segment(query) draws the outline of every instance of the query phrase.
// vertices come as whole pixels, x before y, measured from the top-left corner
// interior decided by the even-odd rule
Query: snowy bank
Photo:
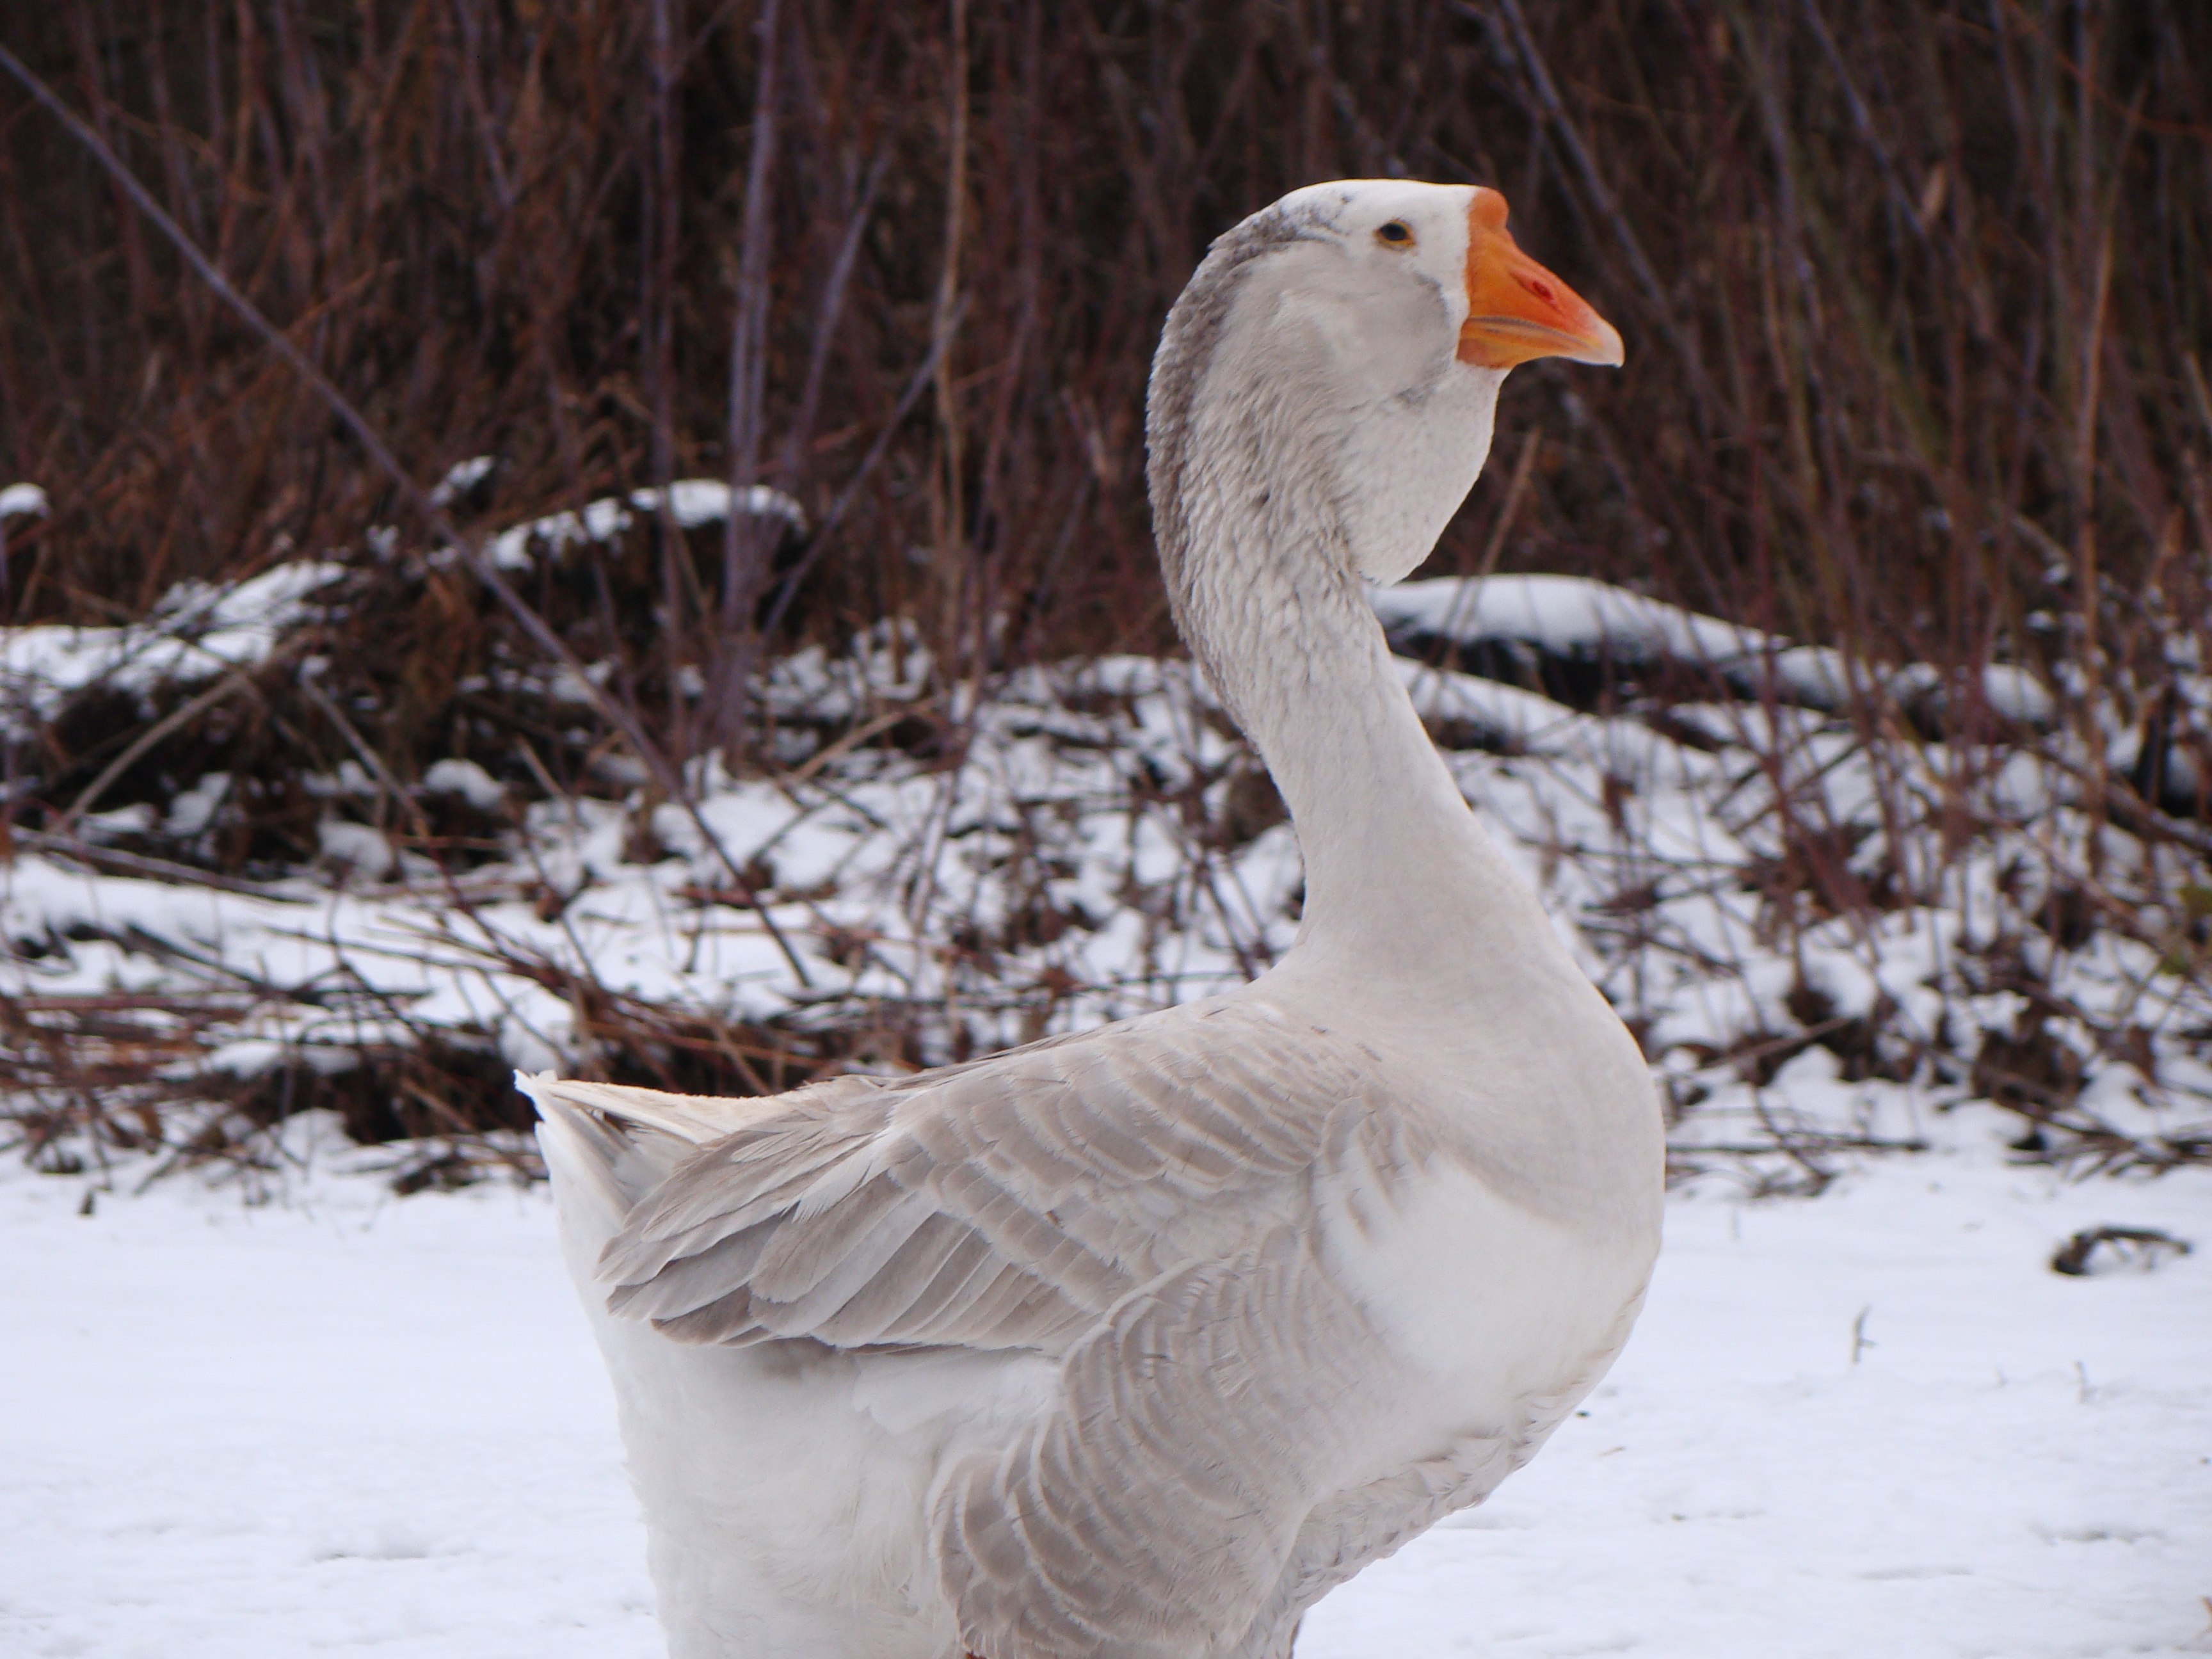
[[[1188,664],[1129,656],[1035,667],[946,690],[913,630],[890,625],[771,661],[756,678],[761,753],[743,776],[698,758],[673,802],[592,716],[571,672],[493,656],[483,672],[447,672],[449,725],[410,715],[422,758],[392,760],[367,737],[439,664],[392,683],[354,677],[331,642],[405,597],[444,616],[438,560],[392,554],[365,568],[292,564],[227,588],[179,587],[146,622],[122,629],[0,630],[20,825],[0,884],[0,986],[21,1022],[7,1112],[49,1166],[83,1162],[84,1135],[222,1152],[301,1106],[331,1105],[363,1139],[449,1138],[425,1163],[453,1173],[477,1131],[502,1129],[494,1161],[529,1158],[512,1068],[581,1067],[677,1088],[758,1091],[841,1068],[924,1066],[1190,999],[1261,972],[1296,936],[1302,888],[1295,841],[1271,784]],[[1649,1054],[1668,1096],[1679,1171],[1745,1164],[1769,1182],[1817,1188],[1835,1152],[1923,1146],[1945,1112],[1978,1099],[2012,1111],[2011,1152],[2086,1167],[2157,1169],[2212,1155],[2212,896],[2201,827],[2124,802],[2069,729],[1997,747],[1842,712],[1810,677],[1778,701],[1771,678],[1806,648],[1586,580],[1519,576],[1408,585],[1375,597],[1400,644],[1539,650],[1546,661],[1703,664],[1693,693],[1514,674],[1512,658],[1399,659],[1407,689],[1463,789]],[[645,491],[516,528],[517,557],[614,538],[664,505]],[[665,506],[681,524],[781,507],[688,480]],[[70,772],[41,774],[64,733],[88,724],[100,741]],[[237,730],[319,733],[317,747],[244,752]],[[2028,730],[2048,711],[2017,686],[1990,696]],[[122,699],[151,725],[84,714]],[[612,659],[585,664],[603,686],[621,681]]]
[[[1864,1168],[1817,1202],[1746,1201],[1731,1184],[1676,1195],[1651,1299],[1622,1362],[1528,1470],[1324,1601],[1301,1634],[1298,1659],[1399,1659],[1423,1654],[1626,1654],[1643,1659],[1799,1659],[1874,1653],[1908,1659],[2203,1654],[2212,1526],[2212,1250],[2144,1273],[2066,1279],[2045,1265],[2057,1240],[2112,1219],[2190,1231],[2212,1212],[2212,1171],[2186,1171],[2151,1184],[2079,1183],[1941,1152]],[[605,1376],[559,1263],[545,1194],[490,1182],[462,1194],[393,1201],[377,1179],[333,1173],[328,1138],[309,1174],[287,1162],[270,1204],[178,1182],[78,1213],[87,1185],[0,1169],[0,1320],[11,1337],[0,1403],[18,1427],[0,1478],[0,1650],[27,1655],[392,1655],[396,1659],[646,1659],[662,1651]]]

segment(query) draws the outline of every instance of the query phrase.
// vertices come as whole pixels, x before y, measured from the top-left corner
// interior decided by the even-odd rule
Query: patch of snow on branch
[[[49,501],[46,491],[35,483],[19,483],[0,488],[0,521],[16,516],[43,516],[49,511]]]
[[[579,512],[559,512],[512,527],[493,538],[489,549],[493,563],[501,569],[528,568],[534,563],[533,547],[557,555],[568,547],[610,542],[635,523],[636,514],[655,514],[662,509],[660,491],[649,487],[589,502]],[[726,520],[732,515],[778,519],[799,534],[805,534],[808,520],[798,501],[771,486],[755,484],[735,492],[723,481],[696,478],[675,481],[668,487],[667,512],[679,528],[689,529]]]
[[[1610,653],[1642,659],[1664,656],[1717,665],[1759,653],[1776,643],[1770,636],[1592,580],[1559,575],[1507,575],[1410,582],[1371,591],[1370,601],[1386,628],[1470,644],[1490,639],[1522,640],[1561,654]]]
[[[1478,578],[1443,578],[1370,590],[1370,604],[1394,639],[1431,638],[1466,647],[1492,641],[1524,644],[1563,658],[1603,658],[1641,665],[1671,662],[1713,672],[1755,696],[1764,691],[1769,675],[1783,699],[1829,712],[1844,708],[1862,691],[1881,689],[1901,703],[1912,704],[1943,696],[1942,676],[1922,664],[1891,668],[1850,659],[1832,647],[1800,646],[1773,634],[1710,617],[1590,579],[1548,574],[1510,574]],[[2049,691],[2021,668],[1993,664],[1983,674],[1983,696],[1998,715],[2040,729],[2055,719],[2056,705]]]
[[[505,802],[506,788],[478,763],[463,758],[446,757],[434,763],[423,772],[421,787],[426,793],[459,796],[480,811],[495,811]]]
[[[161,684],[191,684],[232,668],[253,666],[266,659],[285,633],[307,617],[309,596],[343,576],[346,567],[331,562],[297,562],[278,565],[246,580],[221,586],[186,580],[168,590],[147,621],[118,628],[45,624],[0,629],[0,705],[33,718],[48,718],[70,696],[94,684],[142,696]]]
[[[445,507],[465,495],[489,475],[496,465],[496,459],[489,455],[480,455],[463,461],[452,467],[429,493],[429,498],[434,506]]]

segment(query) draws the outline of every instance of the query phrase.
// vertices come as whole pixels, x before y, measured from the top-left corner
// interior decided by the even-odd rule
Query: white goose
[[[1618,1353],[1640,1303],[1660,1236],[1661,1116],[1638,1050],[1476,823],[1409,705],[1360,584],[1401,578],[1424,558],[1484,463],[1504,373],[1547,354],[1619,364],[1619,334],[1513,243],[1494,191],[1355,180],[1301,189],[1220,237],[1170,315],[1150,384],[1150,482],[1161,557],[1180,629],[1268,764],[1292,811],[1308,872],[1302,931],[1279,966],[1229,994],[975,1062],[896,1079],[845,1077],[772,1098],[714,1100],[543,1077],[531,1080],[573,1269],[613,1379],[674,1659],[1283,1659],[1304,1610],[1329,1588],[1495,1486],[1533,1454]]]

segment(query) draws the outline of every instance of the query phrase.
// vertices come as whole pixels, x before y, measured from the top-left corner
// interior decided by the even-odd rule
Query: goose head
[[[1218,238],[1170,314],[1154,367],[1147,420],[1153,502],[1163,559],[1182,622],[1194,544],[1240,539],[1317,547],[1332,562],[1374,581],[1397,580],[1422,562],[1473,483],[1488,453],[1498,391],[1512,367],[1547,356],[1616,366],[1624,360],[1620,336],[1570,287],[1520,249],[1509,228],[1506,201],[1493,189],[1395,180],[1350,180],[1316,185],[1291,193]]]

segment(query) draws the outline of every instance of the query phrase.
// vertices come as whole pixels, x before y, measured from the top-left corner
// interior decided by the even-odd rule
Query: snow
[[[1574,653],[1692,655],[1724,670],[1707,703],[1579,710],[1522,687],[1401,660],[1403,681],[1465,794],[1649,1052],[1671,1103],[1677,1170],[1709,1171],[1676,1197],[1650,1310],[1617,1373],[1491,1505],[1421,1540],[1316,1611],[1300,1659],[1446,1654],[2085,1656],[2212,1652],[2212,1169],[2140,1178],[2212,1134],[2212,988],[2169,945],[2203,921],[2191,869],[2083,802],[2071,734],[1990,755],[1905,735],[1876,749],[1832,709],[1866,665],[1590,582],[1515,577],[1408,586],[1376,599],[1393,631]],[[836,1048],[861,1065],[950,1058],[1207,994],[1279,957],[1297,932],[1301,875],[1291,830],[1189,665],[1125,656],[1034,668],[940,696],[912,632],[888,625],[772,663],[758,689],[772,771],[741,778],[695,761],[690,807],[660,799],[626,756],[592,758],[593,795],[551,799],[459,757],[394,780],[349,759],[296,781],[318,804],[320,860],[266,879],[174,878],[243,811],[225,770],[77,820],[75,840],[25,829],[0,875],[0,987],[32,1036],[68,1047],[55,1011],[91,1010],[87,1045],[143,1038],[175,1059],[100,1096],[111,1124],[159,1117],[172,1150],[271,1073],[331,1079],[431,1039],[532,1070],[571,1064],[594,1038],[570,990],[672,1015],[847,1033],[872,1010],[912,1018],[910,1049]],[[313,1114],[253,1140],[283,1171],[246,1192],[125,1160],[81,1217],[87,1178],[39,1177],[0,1158],[0,1653],[643,1655],[659,1651],[604,1376],[556,1261],[545,1197],[500,1183],[394,1201],[386,1178],[440,1147],[345,1148]],[[33,756],[40,725],[95,685],[161,707],[231,670],[309,656],[341,565],[313,562],[217,587],[187,582],[129,628],[0,629],[0,725]],[[2162,1227],[2198,1244],[2149,1271],[2060,1278],[2047,1262],[2077,1230]],[[647,489],[504,532],[495,557],[555,556],[664,506]],[[2080,1183],[2008,1160],[2028,1120],[1978,1103],[2021,1071],[2041,1077],[2051,1157],[2137,1172]],[[774,494],[687,479],[665,503],[679,525],[785,511]],[[395,805],[477,814],[481,860],[437,867]],[[494,690],[554,711],[578,693],[569,671],[504,665]],[[1999,714],[2041,724],[2051,694],[2001,666],[1984,690]],[[1809,845],[1880,899],[1832,905],[1791,863]],[[83,1111],[66,1066],[10,1103],[15,1121]],[[2084,871],[2131,926],[2065,927],[2060,906]],[[1943,696],[1942,676],[1911,664],[1884,671],[1900,701]],[[46,1152],[104,1169],[113,1139],[79,1131]],[[956,740],[909,750],[885,735],[908,723]],[[168,1007],[205,1009],[185,1040]],[[1868,1144],[1926,1149],[1866,1163]]]
[[[0,1387],[12,1430],[0,1482],[0,1649],[21,1656],[216,1656],[331,1653],[611,1659],[660,1652],[605,1376],[555,1255],[549,1205],[540,1194],[488,1188],[425,1202],[386,1200],[372,1181],[313,1181],[284,1204],[248,1208],[237,1193],[171,1182],[78,1217],[70,1183],[10,1170],[0,1186],[0,1227],[10,1269],[0,1294],[10,1355]]]
[[[49,509],[49,501],[46,490],[34,483],[17,483],[0,488],[0,521],[16,516],[44,516]]]
[[[2212,1175],[2141,1186],[2070,1186],[1967,1152],[1873,1166],[1819,1200],[1743,1203],[1708,1195],[1675,1200],[1650,1303],[1623,1360],[1540,1457],[1485,1506],[1451,1519],[1322,1604],[1310,1620],[1298,1659],[1382,1659],[1389,1654],[1731,1656],[2174,1655],[2212,1651],[2212,1273],[2199,1255],[2152,1274],[2066,1279],[2045,1265],[2056,1241],[2118,1212],[2203,1233]]]
[[[1164,797],[1133,811],[1125,805],[1147,764],[1165,787],[1225,767],[1234,745],[1195,718],[1189,672],[1178,665],[1111,660],[1050,681],[1038,675],[979,715],[972,759],[951,775],[856,755],[854,769],[805,779],[703,777],[697,822],[680,806],[586,799],[531,804],[515,856],[445,880],[376,826],[332,813],[317,827],[330,887],[295,877],[255,895],[206,893],[23,851],[0,872],[0,925],[9,939],[52,941],[38,954],[0,960],[0,990],[47,998],[99,994],[118,984],[205,988],[237,972],[306,994],[264,1005],[235,1035],[352,1050],[432,1029],[489,1034],[509,1064],[531,1070],[574,1055],[576,1006],[541,967],[555,963],[629,997],[755,1019],[787,1014],[799,999],[790,965],[703,836],[773,878],[761,901],[805,966],[816,999],[828,992],[963,1006],[981,1044],[1022,1040],[1020,991],[1055,974],[1073,988],[1063,1019],[1088,1025],[1221,989],[1288,945],[1296,921],[1284,906],[1299,876],[1289,827],[1269,828],[1230,861],[1226,884],[1192,868],[1181,804]],[[963,927],[1003,929],[1030,911],[1092,920],[985,966],[940,947]],[[769,694],[825,717],[857,694],[842,664],[812,652],[779,666]],[[450,759],[428,769],[419,787],[496,805],[497,781]],[[377,782],[351,762],[303,786],[339,808],[377,799]],[[1135,709],[1115,720],[1072,714],[1063,701],[1110,684],[1128,693]],[[864,956],[836,960],[840,933],[878,936]],[[1173,925],[1130,899],[1141,888]],[[183,821],[209,823],[195,799]]]
[[[226,1000],[204,1038],[285,1063],[444,1038],[530,1071],[574,1063],[581,1042],[571,984],[590,982],[632,1006],[821,1029],[876,1006],[915,1011],[920,1057],[937,1060],[1142,1012],[1236,984],[1281,955],[1297,932],[1301,872],[1290,826],[1238,803],[1273,800],[1189,665],[1126,656],[1020,671],[944,717],[964,734],[953,764],[863,741],[904,716],[929,680],[927,653],[879,628],[837,654],[813,647],[771,665],[760,690],[778,772],[733,779],[709,761],[693,765],[694,810],[654,799],[625,756],[594,759],[605,796],[520,800],[479,763],[447,757],[398,786],[349,759],[298,784],[324,804],[318,866],[222,892],[163,882],[87,851],[165,830],[189,858],[246,810],[220,770],[185,781],[159,811],[140,802],[82,819],[82,847],[27,839],[0,874],[0,992],[55,1006],[118,991]],[[1522,688],[1401,659],[1400,672],[1461,785],[1592,976],[1637,1029],[1679,1109],[1677,1152],[1725,1158],[1744,1146],[1922,1139],[1929,1110],[1984,1091],[2024,1043],[2062,1082],[2045,1125],[2092,1156],[2157,1163],[2212,1130],[2212,986],[2164,954],[2159,931],[2195,927],[2194,893],[2165,855],[2081,805],[2068,750],[2014,749],[1998,767],[1936,741],[1868,746],[1852,724],[1809,708],[1741,702],[1587,714]],[[119,683],[150,690],[157,647],[177,676],[289,647],[281,623],[326,576],[289,566],[233,591],[185,594],[139,629],[93,630]],[[419,802],[464,803],[493,821],[495,854],[464,871],[443,871],[393,834],[392,788]],[[2054,932],[2051,908],[2087,870],[2141,927]],[[1790,869],[1811,838],[1836,848],[1831,881],[1887,890],[1879,906],[1825,905]],[[1976,805],[1974,838],[1946,850],[1962,786]],[[1865,1085],[1815,1090],[1848,1045]],[[36,685],[75,683],[76,657],[47,654]],[[1746,1054],[1796,1068],[1784,1091]],[[538,696],[557,705],[563,683],[539,670]]]
[[[496,465],[496,458],[489,455],[479,455],[459,462],[449,469],[430,492],[429,498],[434,506],[446,507],[465,495],[490,474]]]
[[[172,801],[165,822],[165,831],[174,839],[188,841],[202,833],[209,825],[230,789],[231,774],[226,771],[206,772],[192,787],[179,793]]]
[[[433,763],[422,774],[422,787],[426,793],[457,795],[480,811],[495,811],[505,801],[505,788],[476,762],[448,757]]]
[[[188,580],[172,587],[146,621],[115,628],[46,624],[0,628],[0,708],[20,717],[49,718],[75,694],[96,685],[142,696],[161,684],[191,685],[231,669],[265,661],[284,635],[309,617],[311,596],[344,575],[346,567],[335,562],[298,562],[275,566],[254,577],[221,586]]]
[[[1815,1656],[2183,1656],[2212,1650],[2212,1170],[2079,1184],[2001,1161],[1998,1114],[1964,1115],[1935,1152],[1862,1164],[1818,1200],[1752,1200],[1717,1180],[1676,1197],[1648,1308],[1622,1362],[1538,1459],[1482,1508],[1458,1516],[1330,1596],[1309,1619],[1298,1659],[1619,1653],[1658,1659],[1815,1659]],[[134,1167],[80,1214],[88,1182],[0,1166],[0,1326],[9,1334],[0,1407],[12,1429],[0,1469],[0,1650],[28,1656],[380,1655],[397,1659],[640,1659],[662,1652],[605,1375],[559,1263],[545,1195],[501,1184],[397,1200],[365,1170],[380,1158],[297,1122],[286,1144],[301,1159],[255,1193],[170,1178],[133,1197]],[[2102,1223],[2166,1227],[2200,1243],[2154,1271],[2063,1279],[2046,1266],[2056,1244]]]
[[[1370,591],[1370,604],[1394,638],[1425,637],[1466,646],[1486,642],[1517,642],[1559,656],[1645,663],[1668,662],[1717,672],[1740,689],[1756,694],[1771,684],[1782,698],[1814,708],[1834,712],[1850,706],[1856,690],[1877,685],[1902,706],[1942,699],[1943,678],[1924,664],[1887,667],[1850,659],[1834,647],[1797,645],[1776,635],[1706,616],[1594,580],[1553,574],[1507,574],[1475,578],[1440,578]],[[1983,670],[1983,697],[1994,713],[2033,728],[2049,726],[2057,706],[2048,690],[2022,668],[1997,663]]]
[[[661,509],[661,492],[650,487],[590,501],[578,513],[565,512],[541,517],[507,529],[492,538],[488,550],[493,564],[503,569],[527,569],[536,563],[535,549],[541,548],[556,555],[571,546],[611,542],[634,522],[634,514],[658,514]],[[803,507],[794,498],[768,485],[754,484],[733,492],[727,483],[709,478],[672,481],[668,489],[667,511],[678,527],[689,529],[724,520],[732,515],[780,519],[794,532],[804,535],[808,522]]]
[[[1779,643],[1768,635],[1589,579],[1551,574],[1517,574],[1468,579],[1445,578],[1409,582],[1371,592],[1370,602],[1387,629],[1406,629],[1466,644],[1495,637],[1522,640],[1561,653],[1609,649],[1644,655],[1667,654],[1693,661],[1723,663],[1770,649]]]
[[[397,856],[388,837],[373,826],[339,819],[324,819],[316,825],[320,851],[325,859],[353,876],[370,881],[380,881],[390,875],[397,865]]]
[[[1990,664],[1983,671],[1984,695],[1990,708],[2001,717],[2039,728],[2050,726],[2056,720],[2057,709],[2051,693],[2025,671],[2008,665]]]

